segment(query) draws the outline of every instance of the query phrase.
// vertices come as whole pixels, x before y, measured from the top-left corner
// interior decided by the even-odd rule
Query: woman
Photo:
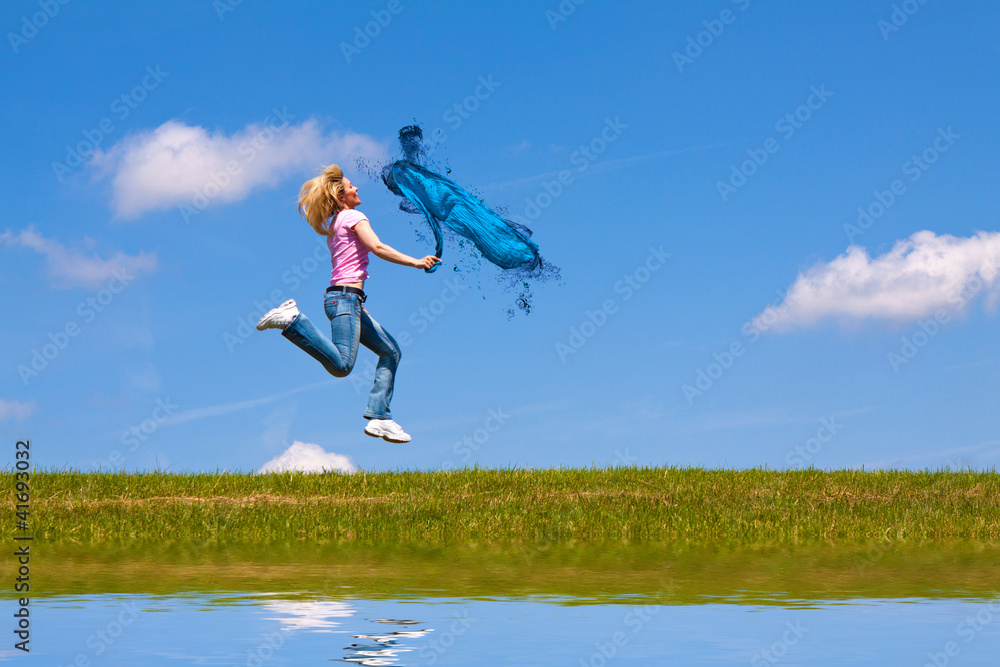
[[[370,315],[364,306],[366,296],[363,290],[369,252],[387,261],[425,270],[433,268],[441,259],[431,255],[418,259],[406,255],[381,242],[364,214],[355,209],[360,203],[357,189],[336,164],[325,167],[321,175],[306,182],[299,192],[299,212],[318,234],[325,235],[331,254],[332,269],[331,286],[326,290],[325,311],[331,322],[331,340],[326,339],[311,321],[298,310],[294,300],[288,300],[262,317],[257,326],[258,331],[278,327],[284,336],[320,362],[328,372],[337,377],[346,377],[354,367],[359,343],[380,356],[364,417],[369,421],[363,431],[368,435],[399,443],[410,441],[410,437],[391,417],[389,406],[392,397],[395,372],[401,356],[398,344]]]

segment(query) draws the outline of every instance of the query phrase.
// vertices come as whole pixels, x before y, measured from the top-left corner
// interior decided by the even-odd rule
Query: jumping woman
[[[331,254],[332,271],[331,284],[325,295],[325,312],[331,323],[331,339],[327,339],[299,309],[292,298],[265,314],[257,324],[257,330],[281,329],[282,335],[321,363],[328,372],[336,377],[348,376],[355,364],[359,343],[377,354],[379,359],[364,418],[369,420],[363,431],[368,435],[399,443],[410,441],[411,437],[391,418],[389,406],[392,397],[395,375],[401,356],[399,345],[371,316],[364,306],[366,295],[363,291],[369,252],[389,262],[426,270],[434,267],[441,259],[431,255],[418,259],[406,255],[381,242],[364,214],[355,209],[360,203],[357,188],[344,176],[340,167],[334,164],[323,169],[322,174],[304,183],[299,194],[299,212],[317,233],[326,237]]]

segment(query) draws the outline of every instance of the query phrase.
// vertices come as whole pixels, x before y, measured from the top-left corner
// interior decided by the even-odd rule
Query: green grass
[[[1000,476],[995,472],[820,471],[710,470],[696,468],[608,469],[478,470],[307,475],[202,474],[38,472],[32,473],[31,521],[37,544],[72,546],[211,546],[323,545],[466,546],[610,544],[687,545],[761,548],[788,545],[959,542],[994,544],[1000,542]],[[13,473],[5,474],[8,518],[14,515]],[[11,544],[15,523],[4,521],[5,539]]]
[[[1000,477],[994,472],[796,471],[617,468],[575,470],[481,470],[295,475],[35,472],[31,475],[32,594],[174,593],[191,589],[399,597],[548,595],[560,600],[741,601],[765,604],[792,599],[967,597],[995,597],[1000,574]],[[7,472],[5,539],[14,544],[14,477]],[[17,566],[11,548],[0,560],[0,577],[12,582]]]

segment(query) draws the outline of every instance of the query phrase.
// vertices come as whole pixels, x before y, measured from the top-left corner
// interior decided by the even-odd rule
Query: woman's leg
[[[325,300],[326,313],[331,322],[331,339],[327,339],[305,315],[300,313],[292,323],[282,331],[282,335],[319,361],[329,373],[337,377],[345,377],[352,371],[355,362],[362,328],[360,320],[360,302],[356,295],[327,292]]]
[[[375,373],[374,382],[369,397],[368,406],[364,418],[392,420],[389,406],[393,393],[395,373],[401,358],[401,351],[397,343],[370,315],[363,307],[360,314],[361,333],[360,343],[377,354],[379,358]]]

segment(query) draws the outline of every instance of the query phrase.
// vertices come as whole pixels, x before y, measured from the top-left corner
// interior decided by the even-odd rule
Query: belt
[[[326,292],[341,292],[355,294],[359,296],[363,304],[367,298],[363,290],[355,287],[342,285],[335,285],[327,288]]]

